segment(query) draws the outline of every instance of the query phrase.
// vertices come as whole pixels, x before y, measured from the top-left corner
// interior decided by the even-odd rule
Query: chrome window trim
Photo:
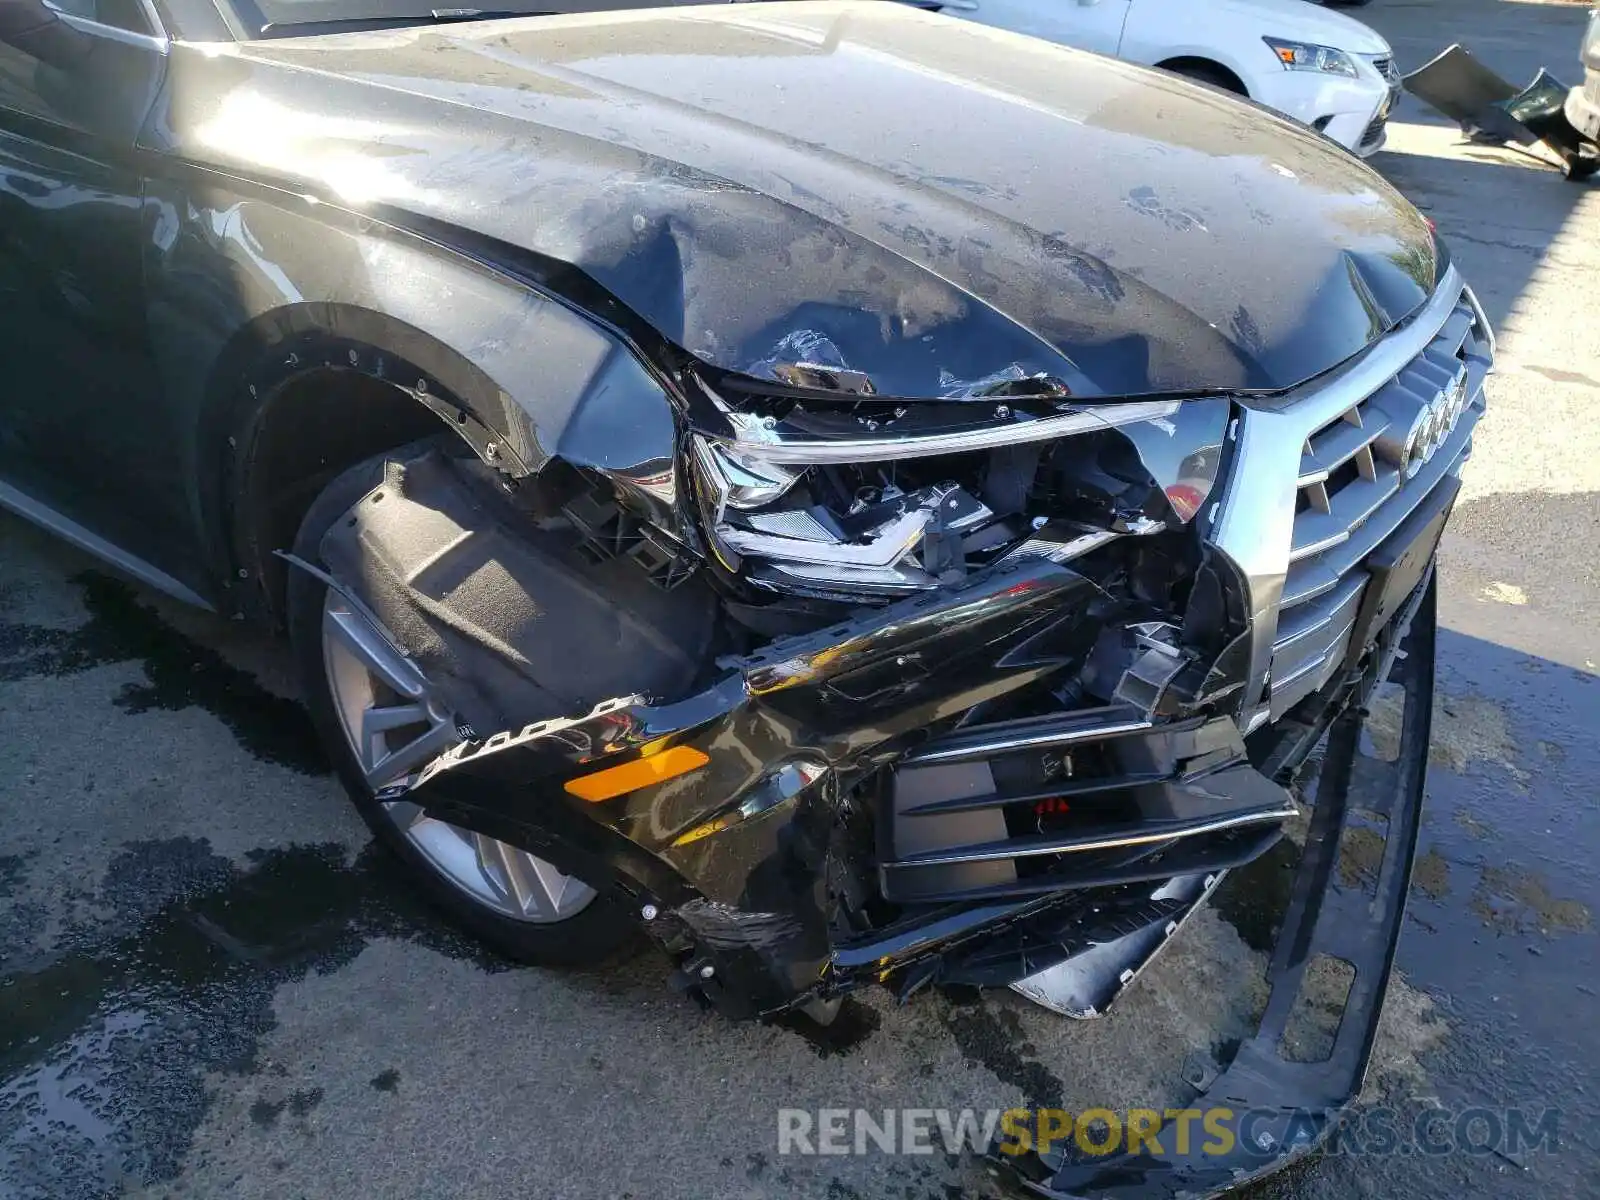
[[[139,0],[140,6],[144,12],[152,32],[151,36],[170,44],[171,37],[167,30],[154,0]]]
[[[146,0],[140,7],[159,34],[143,34],[57,10],[58,15],[63,23],[83,33],[151,51],[164,56],[169,53],[170,43],[154,10]]]
[[[1240,726],[1248,733],[1268,717],[1263,700],[1277,632],[1278,616],[1290,563],[1299,473],[1306,439],[1382,387],[1425,349],[1465,297],[1486,330],[1490,325],[1454,265],[1449,266],[1426,304],[1405,324],[1344,365],[1285,394],[1268,398],[1239,397],[1240,414],[1230,469],[1208,539],[1235,563],[1246,580],[1251,626],[1251,652],[1248,676],[1240,698]]]

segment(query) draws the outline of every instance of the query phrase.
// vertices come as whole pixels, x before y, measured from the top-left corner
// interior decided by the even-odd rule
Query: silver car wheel
[[[322,643],[327,679],[341,727],[370,787],[376,791],[421,766],[460,740],[449,713],[432,695],[427,681],[413,662],[401,655],[363,613],[330,588],[323,606]],[[429,816],[418,805],[404,800],[383,804],[386,815],[435,870],[469,898],[503,916],[532,923],[558,923],[584,910],[597,895],[592,888],[534,855],[496,839]]]

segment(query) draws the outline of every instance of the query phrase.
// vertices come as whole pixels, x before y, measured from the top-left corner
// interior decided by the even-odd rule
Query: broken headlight
[[[893,426],[873,421],[779,430],[773,420],[732,412],[733,438],[693,437],[692,458],[706,541],[722,565],[760,589],[832,598],[903,595],[957,582],[971,569],[1009,552],[1041,526],[1061,518],[1087,531],[1142,532],[1162,525],[1142,512],[1143,495],[1119,507],[1127,489],[1106,470],[1079,463],[1063,448],[1080,441],[1085,457],[1102,463],[1116,451],[1090,444],[1115,429],[1148,422],[1171,429],[1178,402],[1156,401],[1099,406],[1032,418],[1015,418],[1002,406],[990,421],[942,431],[894,434]]]

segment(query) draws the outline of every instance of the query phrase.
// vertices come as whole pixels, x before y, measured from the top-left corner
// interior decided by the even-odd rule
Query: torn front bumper
[[[1303,395],[1242,406],[1228,436],[1235,467],[1207,511],[1206,551],[1179,615],[1107,583],[1106,569],[1127,553],[1172,561],[1195,543],[1182,533],[1123,537],[1086,554],[1042,528],[1026,547],[953,587],[916,596],[719,663],[721,676],[686,699],[662,705],[634,696],[605,701],[581,718],[542,721],[455,748],[382,794],[531,850],[579,878],[613,881],[698,990],[731,1014],[758,1016],[876,981],[904,996],[929,983],[1016,984],[1069,962],[1098,962],[1094,977],[1060,1007],[1099,1010],[1185,916],[1218,874],[1265,851],[1294,810],[1285,784],[1351,698],[1399,610],[1426,572],[1458,490],[1494,349],[1483,311],[1453,272],[1413,322]],[[626,791],[591,791],[583,780],[623,767],[632,770]],[[692,771],[652,773],[672,757],[702,764]]]
[[[1431,721],[1435,633],[1435,591],[1431,573],[1398,616],[1374,665],[1349,687],[1331,726],[1308,832],[1269,966],[1270,995],[1258,1029],[1210,1082],[1190,1080],[1198,1092],[1181,1107],[1195,1119],[1186,1130],[1171,1122],[1133,1148],[1119,1137],[1105,1143],[1106,1154],[1088,1154],[1070,1141],[1045,1148],[998,1142],[989,1153],[993,1170],[1027,1194],[1053,1198],[1177,1198],[1216,1194],[1283,1166],[1320,1144],[1359,1095],[1369,1062],[1403,918],[1419,824]],[[1296,1053],[1288,1034],[1315,964],[1325,958],[1346,964],[1350,981],[1330,1044],[1318,1062]],[[1361,737],[1371,696],[1386,676],[1403,703],[1396,758],[1384,762],[1363,751]],[[1384,850],[1375,876],[1341,868],[1339,858],[1347,833],[1383,829]]]
[[[1007,985],[1126,934],[1171,923],[1189,901],[1161,888],[1175,875],[1213,876],[1266,850],[1294,809],[1287,792],[1253,767],[1236,724],[1227,717],[1170,720],[1121,702],[958,728],[957,721],[988,704],[1079,675],[1106,623],[1092,612],[1105,593],[1083,574],[1044,556],[997,565],[967,587],[905,601],[813,635],[779,640],[753,656],[724,662],[721,680],[680,703],[655,706],[637,697],[608,701],[583,718],[542,722],[459,746],[379,796],[416,802],[451,821],[520,844],[583,878],[612,878],[647,917],[646,927],[680,963],[685,979],[732,1015],[759,1015],[878,981],[906,994],[930,982]],[[595,802],[581,799],[577,778],[685,749],[705,758],[699,769]],[[844,911],[881,917],[851,925]]]
[[[1405,88],[1441,113],[1459,122],[1464,132],[1479,139],[1528,146],[1542,140],[1572,171],[1578,170],[1600,150],[1600,123],[1584,120],[1585,94],[1582,88],[1568,88],[1543,68],[1527,86],[1519,90],[1459,45],[1453,45],[1404,79]],[[1587,103],[1600,102],[1600,95],[1591,95]]]
[[[1193,1192],[1223,1187],[1316,1143],[1360,1086],[1399,925],[1424,770],[1433,652],[1432,563],[1481,411],[1495,343],[1482,309],[1451,268],[1427,305],[1370,351],[1295,395],[1238,400],[1226,425],[1219,490],[1194,505],[1195,526],[1177,531],[1152,521],[1083,540],[1047,522],[1017,547],[954,583],[716,663],[716,678],[673,704],[619,696],[576,718],[545,720],[461,744],[379,794],[516,845],[629,901],[690,986],[730,1015],[757,1016],[824,1001],[863,983],[884,984],[903,998],[930,984],[1015,985],[1079,1016],[1102,1011],[1228,871],[1267,850],[1296,810],[1289,786],[1326,740],[1311,829],[1260,1035],[1245,1044],[1206,1099],[1229,1136],[1123,1158],[996,1152],[997,1168],[1043,1195]],[[1320,1064],[1289,1061],[1278,1046],[1316,959],[1338,960],[1354,977],[1330,1058]],[[1396,680],[1407,697],[1400,761],[1380,764],[1355,757],[1363,713],[1408,638]],[[1387,853],[1375,893],[1356,897],[1334,873],[1341,831],[1353,821],[1387,822]]]

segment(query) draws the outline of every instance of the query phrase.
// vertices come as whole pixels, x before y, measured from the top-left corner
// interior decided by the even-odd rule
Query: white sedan
[[[1245,96],[1305,123],[1363,157],[1384,145],[1386,120],[1401,90],[1390,46],[1382,36],[1359,21],[1300,0],[904,0],[920,7],[1142,64],[1161,67]]]

